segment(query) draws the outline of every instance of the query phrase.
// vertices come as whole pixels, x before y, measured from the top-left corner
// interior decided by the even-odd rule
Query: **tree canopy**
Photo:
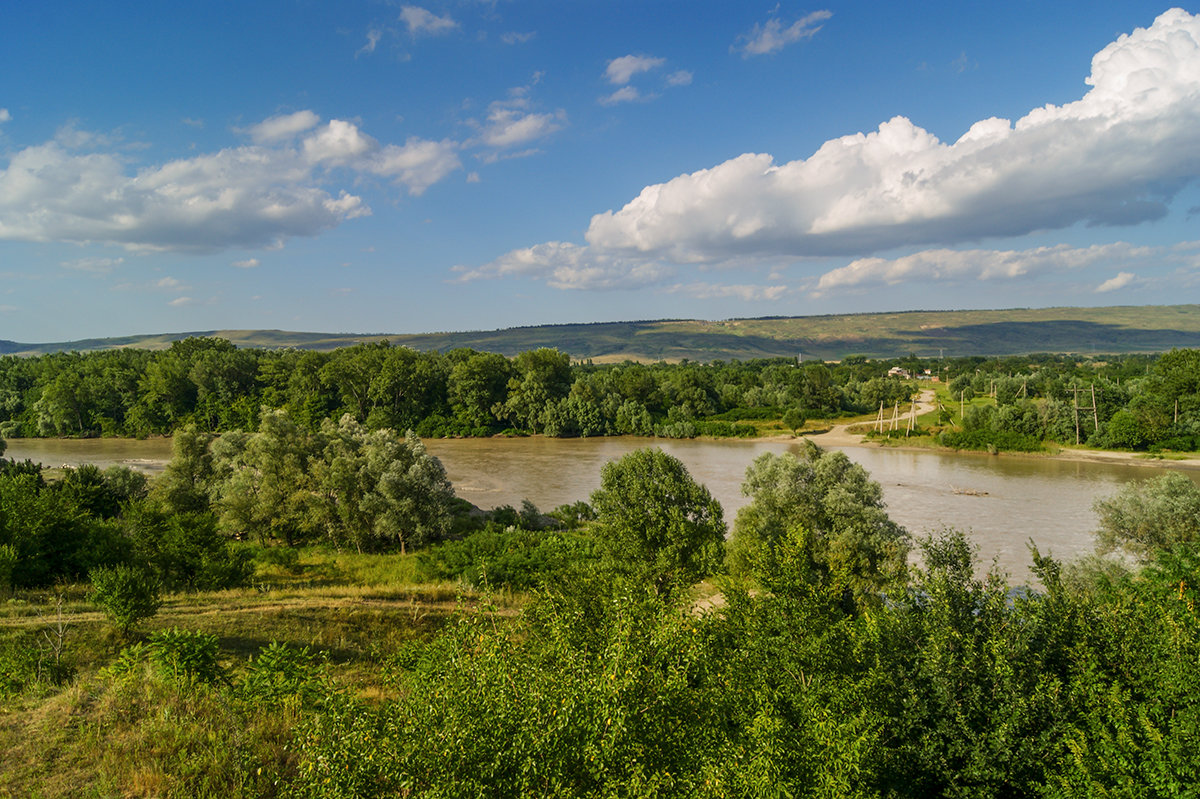
[[[680,460],[657,449],[641,449],[603,466],[600,488],[590,498],[596,514],[596,532],[607,549],[612,562],[649,585],[660,595],[674,595],[679,589],[715,573],[723,565],[725,528],[722,508],[705,487],[694,481]]]

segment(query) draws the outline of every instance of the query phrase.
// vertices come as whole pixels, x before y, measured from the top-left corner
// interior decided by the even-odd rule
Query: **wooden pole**
[[[1074,418],[1076,433],[1076,445],[1079,445],[1080,441],[1080,436],[1078,396],[1078,386],[1073,386],[1074,396],[1073,406],[1074,414]]]

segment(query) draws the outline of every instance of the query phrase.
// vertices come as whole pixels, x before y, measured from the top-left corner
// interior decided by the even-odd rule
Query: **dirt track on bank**
[[[1192,455],[1179,458],[1152,458],[1140,453],[1074,448],[1066,448],[1050,452],[1027,453],[1005,452],[997,457],[1011,457],[1122,464],[1158,468],[1200,469],[1200,456]],[[864,427],[863,421],[852,424],[836,425],[826,432],[805,436],[810,440],[823,448],[854,447],[883,447],[878,443],[866,440],[863,435],[849,432],[851,426]],[[922,392],[917,404],[917,414],[923,414],[934,410],[935,391],[929,389]],[[893,446],[887,448],[909,451],[952,451],[935,448],[898,445]]]

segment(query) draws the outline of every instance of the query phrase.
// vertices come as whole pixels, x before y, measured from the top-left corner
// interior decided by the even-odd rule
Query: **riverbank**
[[[993,457],[1100,463],[1140,466],[1155,468],[1172,468],[1200,470],[1200,454],[1191,454],[1156,457],[1145,453],[1075,448],[1059,448],[1051,451],[1033,452],[1002,452]],[[850,427],[862,425],[858,423],[852,425],[837,425],[825,432],[803,437],[825,449],[849,447],[862,447],[911,452],[931,452],[943,454],[959,454],[965,451],[933,445],[925,446],[885,443],[868,440],[865,435],[850,432]]]

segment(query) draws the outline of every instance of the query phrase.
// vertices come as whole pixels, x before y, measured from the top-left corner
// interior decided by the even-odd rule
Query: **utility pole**
[[[1075,400],[1072,404],[1072,406],[1075,410],[1075,446],[1079,446],[1079,385],[1075,385],[1071,387],[1075,392]]]
[[[1094,428],[1094,433],[1098,428],[1098,405],[1097,407],[1094,383],[1091,386],[1092,405],[1089,407],[1080,407],[1078,403],[1079,386],[1073,386],[1074,398],[1074,415],[1076,430],[1076,445],[1080,444],[1080,432],[1079,411],[1091,410],[1093,412]]]

